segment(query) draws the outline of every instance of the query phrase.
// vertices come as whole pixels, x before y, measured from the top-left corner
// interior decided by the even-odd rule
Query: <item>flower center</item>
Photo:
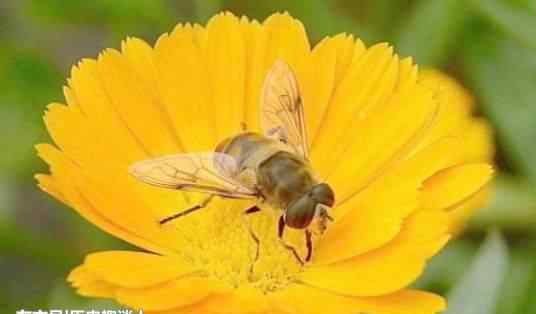
[[[242,214],[246,209],[252,206],[252,202],[247,201],[223,200],[215,198],[208,207],[172,222],[168,227],[174,229],[179,239],[180,246],[178,250],[185,259],[205,272],[207,276],[221,280],[235,287],[246,284],[256,287],[265,293],[277,290],[284,287],[292,281],[295,275],[302,270],[302,266],[289,249],[285,248],[278,236],[277,223],[283,212],[274,210],[263,206],[261,211],[247,215]],[[306,255],[303,231],[286,228],[284,238],[287,243],[293,246],[301,257]],[[254,238],[258,239],[259,245]],[[257,246],[259,251],[257,256]]]

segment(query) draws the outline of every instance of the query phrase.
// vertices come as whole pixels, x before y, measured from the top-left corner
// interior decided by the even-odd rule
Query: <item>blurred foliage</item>
[[[464,31],[465,25],[471,14],[471,8],[468,8],[466,2],[457,0],[431,0],[418,3],[414,9],[406,18],[407,21],[401,25],[400,29],[394,37],[394,41],[397,48],[402,55],[415,57],[419,64],[428,65],[434,65],[447,63],[452,51],[457,47],[457,40]]]
[[[452,304],[448,313],[517,314],[536,313],[536,181],[536,162],[531,161],[536,152],[536,0],[333,0],[286,1],[206,0],[105,0],[83,1],[37,0],[2,0],[0,4],[0,122],[0,146],[4,148],[0,158],[0,276],[3,280],[0,290],[0,313],[12,313],[19,308],[112,308],[114,304],[77,297],[64,280],[66,273],[90,251],[126,248],[130,246],[105,234],[36,188],[31,174],[46,167],[35,155],[33,145],[48,139],[41,118],[47,103],[62,100],[61,90],[71,66],[84,57],[92,57],[105,47],[118,47],[125,36],[138,36],[152,42],[162,33],[171,30],[177,22],[193,21],[203,23],[216,12],[224,9],[261,20],[274,11],[287,11],[304,22],[313,43],[325,36],[341,32],[353,33],[369,44],[388,40],[403,56],[414,56],[419,65],[440,67],[462,81],[477,97],[479,112],[493,123],[497,135],[499,176],[495,199],[473,219],[465,233],[434,258],[416,286],[448,295]],[[484,237],[490,229],[497,229],[489,237]]]
[[[27,2],[25,9],[29,16],[33,16],[42,22],[52,24],[57,26],[64,24],[84,26],[93,26],[114,35],[123,37],[128,34],[147,33],[157,33],[168,29],[175,23],[176,17],[168,2],[162,1],[128,0],[119,0],[111,1],[107,0],[77,1],[50,0],[46,1],[33,0]]]
[[[499,138],[508,150],[508,154],[503,154],[508,162],[518,171],[527,175],[530,180],[536,183],[536,164],[533,159],[536,152],[536,148],[534,144],[536,137],[536,129],[534,125],[536,114],[536,107],[534,101],[536,97],[536,60],[534,56],[535,49],[529,49],[524,47],[519,43],[501,34],[502,35],[483,35],[481,42],[472,44],[468,43],[465,64],[466,75],[486,106],[482,108],[489,118],[495,123]]]
[[[43,138],[45,133],[41,121],[42,111],[35,108],[42,108],[42,102],[45,97],[49,99],[60,99],[61,89],[58,89],[58,84],[62,79],[61,73],[36,51],[30,51],[11,46],[4,46],[0,51],[0,85],[3,91],[0,97],[0,116],[4,122],[0,124],[0,133],[9,135],[0,137],[0,145],[9,149],[9,154],[0,154],[0,169],[3,174],[21,175],[32,171],[36,163],[36,158],[31,145],[21,145],[14,142],[14,134],[19,143],[29,144]]]
[[[497,306],[496,300],[501,297],[500,289],[505,277],[508,266],[509,259],[506,245],[499,232],[493,231],[488,237],[465,272],[463,276],[448,293],[449,306],[445,314],[481,314],[494,313]],[[478,290],[478,296],[476,299],[473,292]]]

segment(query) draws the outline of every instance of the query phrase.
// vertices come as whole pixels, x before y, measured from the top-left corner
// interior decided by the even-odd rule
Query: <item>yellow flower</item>
[[[492,176],[491,166],[477,157],[483,148],[475,145],[471,154],[464,130],[452,133],[449,128],[458,114],[469,120],[466,107],[441,105],[451,92],[448,88],[438,96],[437,90],[420,81],[418,70],[410,59],[400,59],[386,43],[367,48],[360,40],[344,34],[328,38],[311,48],[302,24],[286,14],[274,14],[261,24],[226,13],[213,17],[206,26],[178,25],[174,31],[160,37],[154,48],[137,38],[124,41],[121,51],[105,50],[97,60],[87,59],[74,66],[65,94],[67,105],[51,103],[45,116],[46,125],[57,146],[38,144],[39,155],[50,165],[51,175],[37,175],[40,187],[107,232],[152,253],[119,251],[100,252],[88,255],[82,265],[72,271],[68,279],[81,295],[116,299],[120,303],[152,313],[357,313],[424,314],[440,312],[446,306],[441,296],[405,288],[420,275],[427,260],[448,241],[452,210],[473,197]],[[277,211],[264,210],[248,219],[261,241],[259,259],[250,273],[257,249],[239,215],[252,202],[217,199],[205,209],[160,227],[157,220],[198,203],[205,196],[161,189],[143,184],[128,175],[127,167],[136,161],[173,153],[211,151],[220,140],[240,132],[242,122],[258,130],[258,102],[262,81],[276,59],[284,59],[295,70],[304,99],[313,168],[334,188],[338,204],[333,211],[335,219],[323,236],[315,239],[312,262],[302,267],[277,239]],[[302,232],[289,231],[288,240],[305,253]]]

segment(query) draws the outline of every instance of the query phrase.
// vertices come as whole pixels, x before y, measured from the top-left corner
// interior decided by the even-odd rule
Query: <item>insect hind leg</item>
[[[199,204],[195,206],[178,213],[172,215],[159,220],[159,224],[162,225],[179,218],[204,208],[208,205],[214,196],[215,195],[211,195],[205,199]]]
[[[259,212],[261,209],[257,206],[256,205],[244,211],[241,215],[242,222],[245,224],[251,237],[255,243],[256,245],[256,251],[255,256],[253,262],[250,267],[249,271],[249,275],[252,276],[254,272],[254,267],[260,256],[260,241],[258,237],[254,232],[252,227],[248,220],[247,221],[246,216],[255,213]]]

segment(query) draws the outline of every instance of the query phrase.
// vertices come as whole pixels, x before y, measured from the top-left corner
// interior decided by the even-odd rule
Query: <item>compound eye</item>
[[[285,217],[285,221],[288,226],[293,228],[300,229],[306,228],[310,224],[313,219],[315,215],[316,207],[316,202],[306,194],[299,199],[286,209]]]
[[[334,202],[334,197],[335,199],[334,193],[330,186],[324,183],[322,183],[315,186],[312,191],[313,195],[313,197],[317,202],[325,205],[329,207],[333,206]]]

